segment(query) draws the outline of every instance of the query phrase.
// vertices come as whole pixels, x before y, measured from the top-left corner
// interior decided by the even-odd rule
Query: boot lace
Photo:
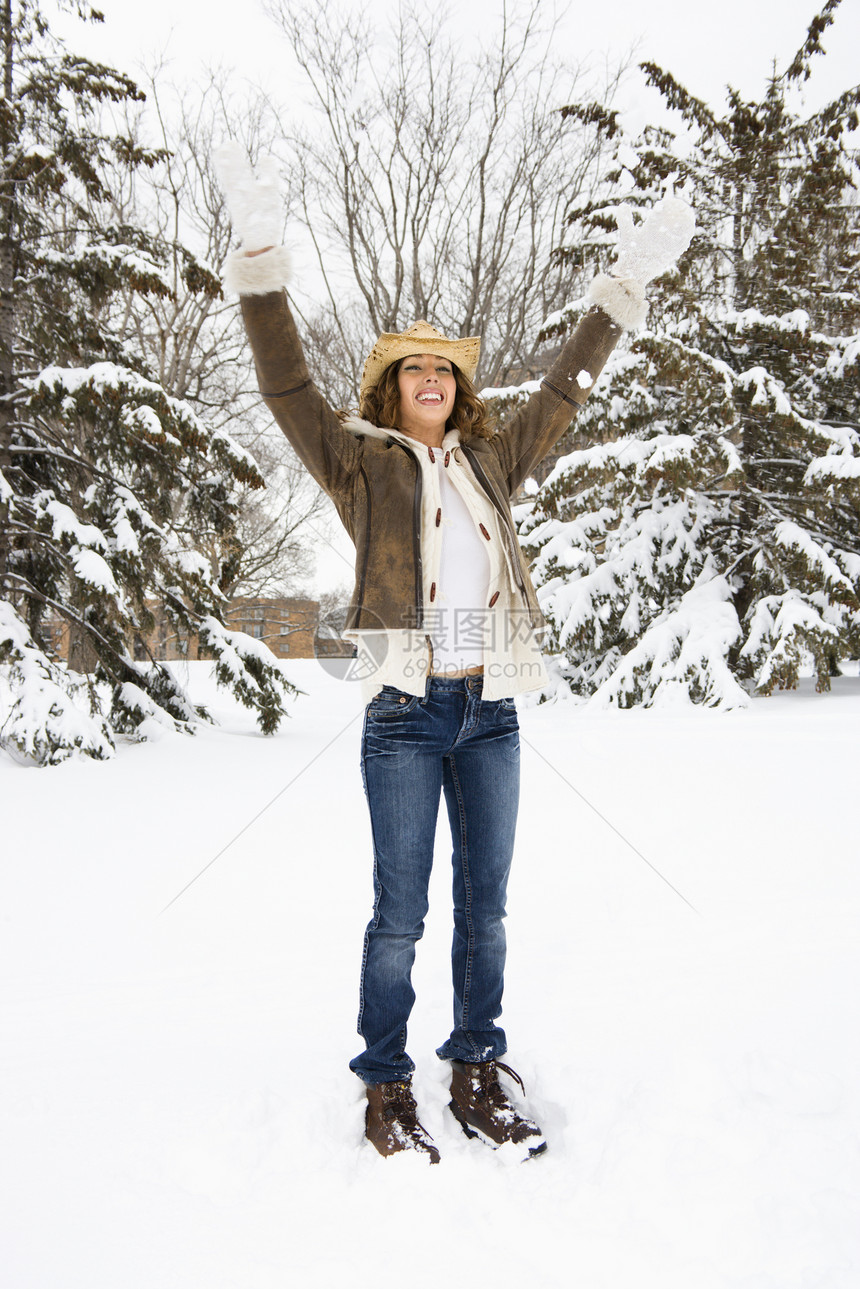
[[[518,1084],[523,1093],[525,1093],[524,1083],[520,1076],[511,1068],[502,1062],[495,1060],[479,1064],[476,1068],[481,1095],[496,1109],[513,1109],[507,1096],[498,1079],[498,1072],[502,1071]]]
[[[387,1123],[398,1123],[409,1136],[417,1140],[426,1139],[433,1140],[417,1118],[417,1106],[408,1081],[395,1081],[383,1085],[382,1100],[382,1115]]]

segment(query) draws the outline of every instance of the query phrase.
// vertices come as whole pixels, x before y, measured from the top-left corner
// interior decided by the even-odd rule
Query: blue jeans
[[[496,1058],[506,1053],[505,1031],[494,1023],[501,1013],[505,956],[505,899],[513,849],[519,796],[519,730],[514,700],[482,701],[482,675],[459,678],[429,677],[423,699],[387,686],[367,706],[362,741],[362,772],[370,813],[374,854],[374,907],[364,940],[358,1027],[367,1047],[349,1066],[369,1085],[410,1076],[415,1066],[406,1052],[407,1023],[415,998],[410,978],[417,943],[423,933],[440,797],[444,793],[452,833],[454,926],[452,956],[454,1027],[448,1040],[436,1051],[440,1058],[476,1062]]]

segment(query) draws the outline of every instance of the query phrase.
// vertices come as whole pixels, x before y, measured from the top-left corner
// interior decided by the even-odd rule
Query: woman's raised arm
[[[590,308],[564,346],[560,355],[541,383],[541,387],[512,418],[507,427],[490,441],[500,458],[511,495],[564,434],[593,387],[623,331],[634,330],[644,323],[646,308],[645,285],[671,267],[688,246],[695,232],[695,214],[686,202],[669,194],[649,211],[641,223],[635,226],[628,206],[619,207],[617,239],[618,253],[611,274],[597,275],[589,290]]]
[[[260,391],[274,417],[308,471],[334,499],[351,489],[361,460],[362,444],[345,427],[312,382],[284,289],[290,277],[290,256],[281,243],[282,205],[276,165],[271,159],[262,160],[255,174],[239,146],[230,143],[219,150],[216,160],[227,204],[241,247],[227,258],[224,275],[225,290],[239,295],[245,324],[254,356]]]

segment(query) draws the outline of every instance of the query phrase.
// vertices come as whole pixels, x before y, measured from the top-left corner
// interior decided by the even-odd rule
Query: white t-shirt
[[[451,471],[443,466],[444,457],[441,451],[436,456],[437,477],[440,485],[442,546],[439,570],[439,584],[433,607],[426,624],[433,646],[433,673],[444,674],[483,664],[485,631],[488,612],[490,565],[487,544],[463,499],[451,480]]]

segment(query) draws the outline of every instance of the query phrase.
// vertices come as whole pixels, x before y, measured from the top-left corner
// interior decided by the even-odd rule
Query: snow
[[[265,643],[241,631],[225,629],[217,619],[207,615],[200,621],[199,632],[201,638],[209,648],[217,649],[219,659],[232,673],[235,677],[245,676],[249,684],[254,688],[258,688],[256,682],[247,674],[243,658],[253,658],[262,663],[271,662],[273,656]]]
[[[100,392],[127,385],[140,392],[164,396],[161,387],[129,370],[109,362],[98,362],[87,367],[69,368],[51,365],[42,370],[34,380],[21,382],[25,387],[36,390],[53,387],[74,394],[88,384]]]
[[[179,440],[175,436],[168,434],[154,409],[146,404],[141,406],[123,408],[122,415],[123,422],[131,432],[139,431],[155,440],[162,439],[175,445],[179,445]]]
[[[12,685],[5,667],[0,675],[0,745],[9,755],[24,762],[51,756],[50,747],[59,741],[65,746],[64,756],[72,748],[83,749],[91,755],[102,759],[113,755],[114,745],[109,729],[93,710],[86,682],[79,681],[70,685],[68,676],[61,664],[55,663],[31,643],[27,626],[10,603],[0,601],[0,651],[5,661],[11,661]]]
[[[140,739],[159,739],[165,730],[177,730],[177,724],[144,690],[131,682],[126,682],[119,687],[118,698],[123,707],[138,713],[142,718],[135,731],[135,738]]]
[[[595,473],[625,471],[635,468],[638,474],[644,475],[651,471],[660,471],[674,463],[682,465],[690,459],[698,446],[695,436],[679,433],[657,434],[646,440],[625,436],[606,443],[575,451],[559,458],[544,482],[544,487],[551,487],[562,481],[570,470],[587,470]],[[726,442],[720,439],[721,446]]]
[[[545,1158],[515,1167],[463,1136],[446,1111],[445,1069],[432,1053],[449,1028],[449,842],[441,819],[429,919],[415,970],[418,1001],[409,1034],[422,1120],[443,1153],[438,1168],[414,1159],[383,1160],[362,1143],[362,1088],[345,1067],[359,1044],[354,1032],[361,939],[371,900],[370,836],[358,767],[361,695],[310,661],[288,664],[287,675],[307,693],[276,737],[257,736],[252,717],[213,688],[206,663],[181,674],[223,724],[130,747],[105,764],[70,762],[41,772],[0,761],[5,802],[2,881],[0,1113],[4,1283],[19,1289],[250,1289],[435,1286],[456,1268],[480,1266],[501,1289],[579,1284],[596,1289],[855,1289],[860,1271],[859,1030],[855,1006],[860,888],[854,843],[860,679],[844,676],[825,699],[802,691],[754,701],[745,712],[685,710],[598,712],[571,701],[522,709],[523,795],[508,922],[510,953],[504,1021],[531,1108],[551,1143]]]
[[[502,387],[484,387],[480,392],[480,397],[488,401],[494,399],[520,397],[524,399],[533,393],[539,392],[541,388],[541,380],[528,380],[519,385],[514,385]]]
[[[37,513],[41,510],[52,519],[53,539],[58,542],[67,536],[83,547],[98,547],[105,550],[107,544],[104,535],[98,527],[81,522],[73,510],[67,505],[61,502],[49,491],[36,498]]]
[[[72,368],[50,365],[42,370],[35,378],[21,382],[24,388],[39,392],[50,390],[56,392],[65,391],[68,396],[74,396],[87,386],[103,396],[121,391],[128,397],[153,398],[167,406],[173,414],[194,426],[205,440],[211,440],[210,436],[188,402],[165,394],[161,386],[141,376],[132,370],[110,362],[95,362],[88,367]],[[124,409],[124,415],[131,417],[132,424],[138,424],[146,430],[163,437],[165,432],[157,415],[147,404]],[[223,432],[218,437],[221,442],[232,442]]]
[[[783,388],[763,366],[755,366],[738,376],[737,383],[742,388],[748,389],[752,387],[755,391],[751,400],[752,406],[771,406],[776,415],[787,416],[792,415],[792,405]]]
[[[747,641],[741,650],[741,656],[754,660],[760,655],[767,654],[757,674],[757,686],[763,690],[774,682],[794,654],[806,647],[809,641],[830,636],[835,651],[840,633],[835,624],[827,621],[828,609],[822,611],[821,596],[806,597],[791,587],[783,595],[763,597],[756,606],[750,623]],[[831,606],[829,616],[836,616]]]
[[[196,576],[202,579],[209,579],[212,575],[212,570],[210,562],[198,552],[193,550],[177,550],[174,563],[185,573],[190,576]]]
[[[846,369],[860,362],[860,336],[854,336],[836,340],[836,351],[828,360],[827,366],[828,372],[838,379],[844,379],[848,373]]]
[[[749,308],[741,311],[727,310],[726,315],[734,320],[741,331],[762,328],[803,335],[810,329],[810,315],[805,309],[795,309],[782,315],[766,314],[755,308]]]
[[[159,282],[165,294],[170,294],[175,284],[157,261],[130,245],[106,243],[91,243],[68,253],[48,248],[42,252],[41,259],[45,264],[67,265],[82,261],[89,261],[92,267],[103,266],[115,270],[123,267],[141,278]]]
[[[237,440],[222,431],[216,431],[211,433],[211,443],[213,450],[219,449],[226,452],[235,462],[244,464],[250,471],[257,472],[257,464],[253,455],[239,444]],[[218,275],[213,271],[214,277]]]
[[[804,486],[813,487],[819,482],[851,480],[860,478],[860,458],[850,453],[835,453],[822,458],[817,458],[810,462],[803,479]]]
[[[800,554],[809,567],[814,568],[821,576],[828,588],[840,589],[850,596],[854,593],[851,580],[844,575],[839,567],[822,546],[811,538],[808,532],[791,521],[781,521],[774,526],[773,533],[774,542],[792,555]]]
[[[547,316],[542,325],[541,329],[542,333],[548,333],[563,325],[569,326],[571,321],[576,315],[589,307],[588,295],[584,295],[566,303],[563,307]]]
[[[721,705],[725,710],[747,707],[750,699],[733,676],[726,662],[727,652],[740,635],[740,626],[731,599],[731,591],[725,579],[705,572],[696,584],[643,631],[640,639],[615,667],[610,677],[599,686],[589,700],[592,707],[630,706],[629,694],[646,692],[653,707],[683,707],[691,702],[690,691],[701,693],[699,701],[712,706]],[[637,613],[636,620],[627,625],[633,633],[639,632],[638,605],[632,599],[627,613]]]
[[[118,502],[115,508],[115,515],[112,525],[112,529],[116,549],[130,556],[138,556],[140,552],[140,546],[137,535],[132,525],[126,508]]]
[[[87,584],[96,588],[105,594],[119,597],[120,593],[112,572],[106,560],[94,550],[86,548],[73,548],[70,552],[70,557],[76,576]]]

